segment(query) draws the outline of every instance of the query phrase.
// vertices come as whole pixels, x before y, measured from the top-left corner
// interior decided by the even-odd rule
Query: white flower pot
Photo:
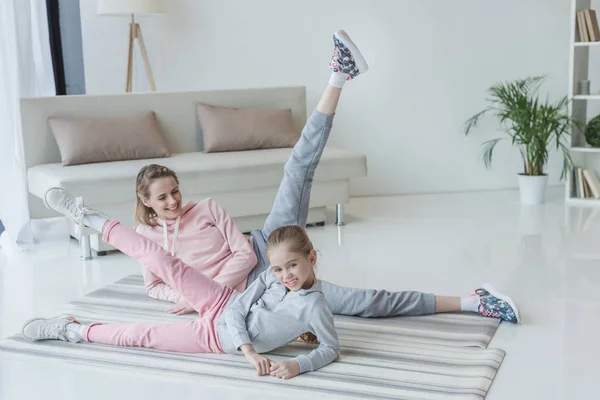
[[[544,204],[547,185],[548,175],[534,176],[519,174],[518,176],[521,204]]]

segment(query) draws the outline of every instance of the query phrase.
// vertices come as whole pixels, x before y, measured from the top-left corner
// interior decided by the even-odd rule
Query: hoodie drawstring
[[[164,249],[168,252],[173,256],[175,256],[176,244],[178,233],[180,220],[180,216],[176,220],[172,242],[172,249],[173,250],[169,251],[168,241],[168,230],[167,226],[166,221],[162,220],[163,233],[164,245]]]

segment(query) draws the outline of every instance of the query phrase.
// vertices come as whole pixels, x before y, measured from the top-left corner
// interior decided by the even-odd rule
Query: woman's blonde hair
[[[284,246],[291,252],[302,254],[308,257],[314,248],[310,239],[305,229],[300,226],[284,226],[274,230],[270,235],[266,243],[266,248],[267,258],[269,258],[272,251],[280,246]],[[312,332],[306,332],[300,336],[300,339],[308,343],[319,343],[317,338]],[[317,279],[316,278],[313,268],[313,279]]]
[[[167,167],[155,164],[151,164],[143,167],[139,172],[136,181],[136,194],[135,223],[153,226],[157,225],[156,219],[157,215],[153,209],[144,205],[142,201],[143,199],[147,200],[150,196],[149,188],[154,181],[161,178],[169,177],[173,177],[177,184],[179,183],[176,173]]]

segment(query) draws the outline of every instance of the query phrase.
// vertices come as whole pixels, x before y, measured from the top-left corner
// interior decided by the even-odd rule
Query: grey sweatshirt
[[[311,289],[294,292],[288,291],[276,278],[270,268],[265,271],[242,293],[234,295],[219,318],[217,326],[217,331],[223,350],[227,353],[238,353],[241,346],[245,344],[252,344],[258,353],[264,353],[285,345],[296,339],[305,332],[310,332],[316,335],[320,343],[319,347],[313,350],[307,355],[300,355],[294,358],[300,364],[300,373],[316,370],[339,358],[340,347],[331,309],[321,290],[321,282],[317,280]]]

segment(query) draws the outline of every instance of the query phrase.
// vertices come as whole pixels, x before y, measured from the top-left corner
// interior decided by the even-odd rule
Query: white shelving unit
[[[600,42],[580,42],[577,20],[577,11],[594,8],[600,17],[600,10],[595,7],[597,1],[587,0],[571,0],[571,16],[570,60],[568,93],[571,100],[569,111],[573,118],[583,123],[587,123],[592,118],[600,113],[600,94],[598,90],[600,79],[600,73],[590,77],[590,55],[595,59],[600,59]],[[570,151],[573,165],[593,170],[600,179],[600,148],[593,148],[587,144],[583,133],[573,128],[570,140]],[[570,173],[565,186],[565,200],[567,205],[574,206],[595,206],[600,207],[600,199],[585,199],[574,197],[572,191],[572,177]],[[592,83],[589,95],[577,95],[577,88],[579,80],[590,80]]]

